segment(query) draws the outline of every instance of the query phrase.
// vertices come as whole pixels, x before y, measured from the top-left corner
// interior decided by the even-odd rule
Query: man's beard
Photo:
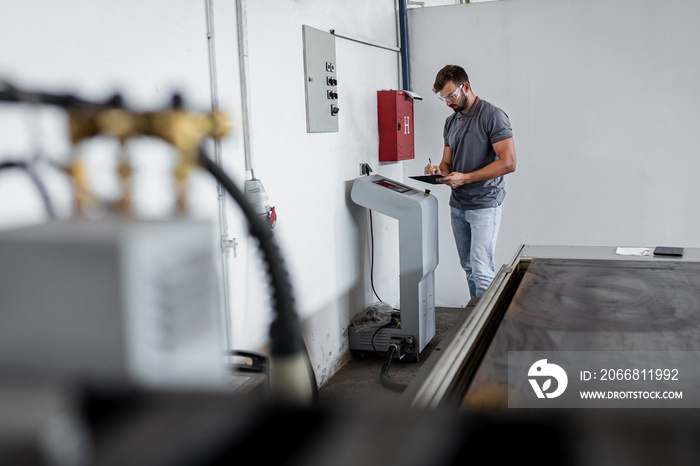
[[[468,100],[467,95],[462,95],[460,99],[456,104],[450,105],[450,109],[451,108],[456,112],[460,112],[466,109],[468,104]]]

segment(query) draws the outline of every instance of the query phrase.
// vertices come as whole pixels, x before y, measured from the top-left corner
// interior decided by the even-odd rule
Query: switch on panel
[[[304,25],[303,26],[304,63],[305,79],[307,132],[338,132],[338,114],[339,113],[336,69],[335,38],[332,34]]]

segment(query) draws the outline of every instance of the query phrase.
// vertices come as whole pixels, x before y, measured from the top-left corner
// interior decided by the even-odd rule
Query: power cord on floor
[[[389,380],[388,376],[392,361],[397,352],[400,354],[401,350],[399,343],[393,342],[389,346],[387,351],[384,355],[384,362],[380,374],[380,382],[384,387],[393,391],[402,392],[406,389],[406,385],[397,383]],[[374,244],[373,221],[372,211],[370,208],[369,213],[371,253],[370,256],[370,279],[372,290],[374,294],[380,302],[384,302],[377,294],[374,284]],[[383,354],[376,349],[374,342],[376,336],[380,330],[389,326],[399,323],[398,318],[392,318],[390,323],[377,329],[372,336],[371,341],[372,347],[376,354]],[[396,313],[399,314],[399,309],[393,308]]]
[[[393,391],[402,392],[407,388],[407,385],[394,382],[388,378],[390,368],[394,357],[397,353],[400,355],[408,349],[413,346],[412,338],[393,339],[390,343],[388,347],[380,374],[380,382],[384,387]]]
[[[388,375],[394,354],[399,350],[397,346],[393,344],[389,346],[389,347],[384,360],[384,363],[381,369],[380,376],[380,382],[384,387],[394,391],[401,392],[405,390],[406,386],[401,384],[396,383],[388,379]]]

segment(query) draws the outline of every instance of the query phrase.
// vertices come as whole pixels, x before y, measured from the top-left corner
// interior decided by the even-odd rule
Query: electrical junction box
[[[307,26],[303,24],[303,38],[306,104],[307,132],[311,133],[318,132],[338,132],[338,115],[339,111],[338,102],[335,44],[335,35]]]
[[[379,162],[392,162],[413,159],[415,155],[414,148],[414,120],[413,101],[422,99],[417,94],[403,90],[382,90],[377,92],[379,143]]]

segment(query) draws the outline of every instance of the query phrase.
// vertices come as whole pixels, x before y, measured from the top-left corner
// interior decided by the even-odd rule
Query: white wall
[[[305,121],[303,54],[301,34],[303,24],[325,31],[335,29],[337,33],[390,45],[397,45],[396,20],[393,0],[351,2],[257,0],[248,2],[250,63],[252,71],[253,129],[256,164],[255,173],[263,182],[272,204],[276,206],[279,220],[275,230],[285,253],[295,286],[300,312],[305,319],[306,341],[318,380],[323,383],[347,358],[347,326],[352,316],[372,300],[366,268],[366,211],[354,205],[349,198],[351,180],[360,175],[359,164],[366,161],[375,170],[395,179],[403,178],[402,164],[378,165],[376,90],[397,87],[399,73],[396,53],[336,38],[336,52],[339,100],[339,131],[334,133],[306,133]],[[386,260],[375,269],[375,285],[384,291],[384,300],[398,306],[398,269],[397,228],[391,221],[379,218],[375,227],[377,248]],[[251,300],[258,285],[250,281],[247,290]],[[254,308],[243,310],[249,315]]]
[[[347,324],[366,302],[372,301],[367,270],[366,212],[349,201],[349,190],[362,162],[369,163],[375,171],[396,179],[404,177],[402,164],[377,164],[376,90],[399,87],[397,53],[340,39],[336,40],[340,130],[336,133],[306,134],[303,73],[302,24],[389,45],[397,46],[395,0],[362,0],[351,2],[257,0],[247,2],[248,40],[252,106],[251,124],[256,177],[262,180],[279,219],[275,232],[290,270],[307,343],[318,381],[322,384],[347,358]],[[181,91],[189,107],[206,112],[211,106],[204,0],[103,1],[77,0],[58,2],[39,0],[32,2],[14,2],[0,6],[0,77],[28,90],[75,93],[84,98],[102,99],[119,90],[129,105],[151,110],[166,106],[173,90]],[[247,226],[230,199],[228,205],[230,235],[238,241],[236,256],[230,259],[231,318],[234,348],[256,350],[265,347],[270,316],[267,287],[255,242],[247,239]],[[249,177],[243,157],[235,1],[214,1],[216,52],[221,109],[230,114],[235,127],[221,149],[226,169],[239,184]],[[0,103],[0,158],[27,156],[38,146],[54,159],[67,162],[69,150],[63,112],[53,109],[34,110]],[[136,194],[140,216],[165,217],[173,213],[172,185],[168,173],[176,156],[171,149],[158,141],[144,140],[132,144],[140,182]],[[33,188],[20,173],[0,173],[0,229],[41,222],[46,219]],[[375,218],[376,251],[382,258],[375,270],[375,285],[385,301],[398,306],[398,270],[397,227],[390,219]],[[103,139],[88,142],[82,150],[91,169],[91,185],[104,197],[117,195],[112,170],[115,142]],[[218,220],[215,184],[202,174],[195,177],[191,196],[194,215]],[[70,185],[62,176],[45,167],[41,169],[62,217],[71,216]]]
[[[700,116],[700,94],[697,90],[700,66],[694,52],[700,47],[700,35],[695,20],[700,14],[700,4],[691,0],[624,0],[614,1],[507,0],[496,2],[409,10],[413,90],[427,97],[416,109],[417,160],[406,164],[406,173],[422,170],[429,156],[438,160],[442,150],[442,123],[451,111],[433,96],[431,88],[436,72],[447,63],[458,64],[467,69],[475,94],[506,110],[513,125],[518,163],[517,172],[506,176],[507,192],[497,250],[497,266],[510,261],[520,244],[635,246],[664,245],[698,247],[700,186],[697,182],[698,160],[694,135]],[[436,270],[438,306],[464,305],[467,292],[450,232],[447,188],[440,194],[440,264]]]

